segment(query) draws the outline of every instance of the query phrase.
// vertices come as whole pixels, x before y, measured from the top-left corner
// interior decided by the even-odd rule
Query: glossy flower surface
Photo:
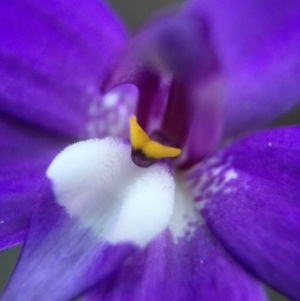
[[[294,126],[247,133],[264,125],[295,106],[300,101],[300,2],[295,0],[286,1],[250,0],[244,1],[192,0],[175,10],[166,11],[150,21],[130,40],[122,24],[103,1],[34,0],[14,1],[3,0],[1,4],[0,85],[1,142],[0,173],[0,246],[3,250],[24,242],[21,257],[0,300],[71,300],[79,296],[88,301],[99,300],[267,300],[260,282],[266,283],[293,300],[299,300],[300,292],[300,218],[299,186],[300,176],[300,127]],[[139,123],[152,140],[182,150],[179,158],[154,160],[149,168],[141,168],[144,156],[133,164],[129,139],[129,117],[135,114]]]

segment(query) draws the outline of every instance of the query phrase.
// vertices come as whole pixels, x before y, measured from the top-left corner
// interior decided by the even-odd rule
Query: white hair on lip
[[[106,138],[101,140],[90,140],[74,144],[68,147],[56,157],[47,170],[47,175],[53,184],[53,189],[57,202],[66,209],[71,217],[78,218],[83,226],[91,229],[94,235],[102,237],[113,243],[130,242],[142,247],[167,227],[173,210],[175,183],[169,168],[166,164],[156,164],[148,168],[139,168],[131,161],[130,154],[131,146],[119,138]]]

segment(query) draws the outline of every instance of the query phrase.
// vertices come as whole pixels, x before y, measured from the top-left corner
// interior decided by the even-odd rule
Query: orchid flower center
[[[161,144],[158,142],[150,139],[150,138],[146,133],[140,126],[137,121],[136,116],[131,116],[130,121],[130,139],[132,147],[132,151],[131,156],[134,163],[140,167],[148,167],[153,164],[159,159],[164,158],[171,158],[179,156],[181,154],[181,150],[178,148],[168,146]]]

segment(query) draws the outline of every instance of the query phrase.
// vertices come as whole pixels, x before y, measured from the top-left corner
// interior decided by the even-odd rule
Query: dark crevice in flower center
[[[157,160],[153,158],[148,157],[140,150],[136,150],[132,149],[131,154],[131,158],[134,163],[138,166],[142,168],[146,168],[149,167],[154,164]]]

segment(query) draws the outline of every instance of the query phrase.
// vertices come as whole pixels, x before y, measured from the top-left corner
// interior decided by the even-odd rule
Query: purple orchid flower
[[[0,14],[0,47],[1,77],[0,92],[1,132],[1,180],[0,245],[1,251],[24,242],[22,254],[1,300],[70,300],[82,294],[84,300],[233,300],[267,300],[259,281],[265,282],[293,300],[300,300],[300,214],[299,191],[300,169],[300,128],[296,126],[260,131],[232,142],[237,136],[264,125],[296,105],[300,99],[300,2],[296,0],[280,1],[259,0],[233,1],[208,0],[187,2],[180,10],[166,12],[154,19],[127,43],[124,27],[102,1],[32,0],[2,0]],[[182,154],[172,161],[160,159],[147,169],[137,166],[131,159],[131,146],[129,142],[129,117],[133,114],[151,139],[182,150]],[[143,165],[143,157],[137,163]]]

